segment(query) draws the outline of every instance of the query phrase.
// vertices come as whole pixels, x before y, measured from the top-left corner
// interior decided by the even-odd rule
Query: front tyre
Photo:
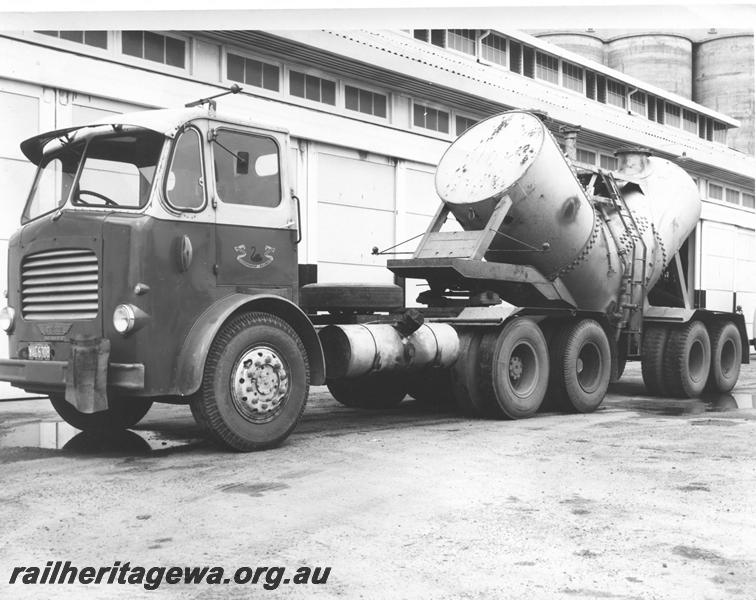
[[[66,401],[64,393],[52,393],[50,397],[52,405],[61,418],[69,424],[76,428],[86,432],[116,431],[129,428],[137,424],[148,412],[152,404],[152,400],[145,398],[130,397],[113,394],[108,395],[109,408],[107,410],[89,414],[79,411],[70,403]]]
[[[279,444],[292,432],[304,411],[309,391],[309,364],[306,352],[300,338],[287,322],[271,314],[252,312],[239,315],[223,325],[213,342],[208,353],[200,389],[191,399],[192,412],[198,424],[220,444],[236,451],[250,451],[272,447]]]

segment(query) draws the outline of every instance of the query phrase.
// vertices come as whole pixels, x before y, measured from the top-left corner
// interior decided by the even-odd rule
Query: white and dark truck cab
[[[458,139],[438,166],[437,187],[444,201],[412,259],[388,261],[397,276],[427,279],[430,288],[419,298],[428,308],[405,312],[399,286],[298,284],[299,201],[287,185],[286,160],[289,138],[287,132],[217,115],[212,100],[188,108],[124,114],[88,125],[40,134],[21,143],[23,152],[38,168],[22,217],[22,225],[9,242],[8,306],[0,312],[0,324],[10,337],[10,359],[0,360],[0,378],[30,392],[47,394],[63,419],[83,430],[131,427],[158,401],[189,404],[196,419],[218,442],[240,451],[275,446],[290,434],[304,410],[310,385],[327,383],[335,398],[346,405],[371,408],[396,404],[408,393],[429,401],[450,395],[465,412],[497,418],[531,417],[547,396],[574,411],[595,411],[626,359],[643,361],[644,379],[652,393],[695,396],[706,387],[726,391],[734,385],[748,349],[742,315],[691,308],[683,291],[674,302],[651,307],[646,297],[669,266],[698,216],[693,199],[671,211],[689,211],[685,218],[666,223],[669,212],[655,216],[652,198],[689,184],[680,168],[637,152],[627,152],[620,173],[574,173],[539,118],[518,110],[485,120]],[[455,231],[444,231],[449,216],[458,225]]]

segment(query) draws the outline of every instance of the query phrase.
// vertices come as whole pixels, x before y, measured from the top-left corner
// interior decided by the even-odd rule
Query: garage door
[[[731,311],[734,304],[740,305],[743,309],[747,324],[749,336],[753,336],[753,314],[756,307],[756,233],[752,230],[706,220],[702,224],[701,247],[701,288],[706,290],[706,305],[708,309]]]
[[[389,158],[361,155],[356,151],[332,148],[317,148],[317,173],[318,239],[317,246],[318,280],[322,282],[393,282],[393,276],[385,267],[386,257],[371,255],[372,246],[384,248],[394,245],[396,232],[395,201],[395,166]]]

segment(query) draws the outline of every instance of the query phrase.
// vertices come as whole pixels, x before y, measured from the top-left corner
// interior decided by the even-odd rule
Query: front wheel
[[[70,403],[66,401],[63,393],[52,393],[50,397],[52,405],[61,418],[69,424],[85,432],[109,431],[126,429],[135,425],[147,414],[152,404],[152,400],[145,398],[130,397],[112,394],[107,395],[109,407],[107,410],[89,414],[79,411]]]
[[[292,432],[304,411],[309,391],[309,364],[306,352],[300,338],[288,323],[272,314],[252,312],[241,314],[224,324],[211,345],[206,361],[200,390],[191,398],[192,412],[198,424],[223,446],[238,451],[249,451],[272,447],[279,444]]]

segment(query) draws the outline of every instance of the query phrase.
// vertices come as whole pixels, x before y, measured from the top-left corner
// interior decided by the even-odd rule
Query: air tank
[[[643,152],[631,152],[620,155],[620,169],[615,176],[637,225],[637,233],[623,225],[630,221],[611,206],[597,210],[549,131],[537,117],[524,111],[511,111],[488,119],[469,129],[452,144],[440,161],[436,174],[436,190],[464,230],[480,230],[486,227],[492,212],[504,195],[508,195],[512,204],[485,256],[486,261],[531,265],[550,279],[560,278],[580,309],[616,313],[625,285],[623,279],[636,235],[641,237],[646,246],[646,288],[650,290],[698,222],[702,205],[695,184],[684,171],[669,161],[648,156]]]

